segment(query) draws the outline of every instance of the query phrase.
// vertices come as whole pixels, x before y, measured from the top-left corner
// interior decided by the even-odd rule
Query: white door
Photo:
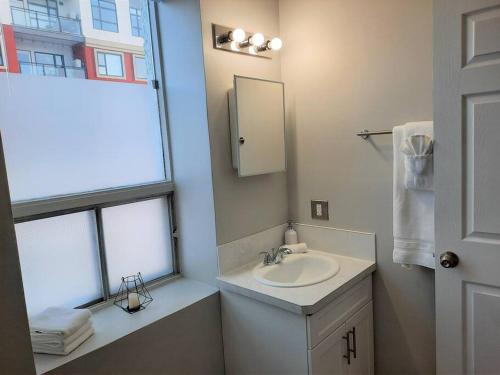
[[[434,0],[434,105],[435,139],[436,247],[436,296],[437,374],[500,374],[500,0]],[[454,258],[441,261],[438,256],[446,251],[454,252],[460,261],[454,268],[443,268],[454,264]]]
[[[347,361],[345,357],[347,353],[347,346],[345,325],[344,324],[335,331],[313,349],[309,351],[309,373],[313,375],[340,375],[347,374]]]
[[[374,374],[374,370],[373,366],[374,362],[373,331],[373,313],[372,302],[371,302],[365,306],[346,322],[346,328],[347,332],[350,332],[350,345],[352,350],[350,365],[347,367],[349,375],[370,375]]]

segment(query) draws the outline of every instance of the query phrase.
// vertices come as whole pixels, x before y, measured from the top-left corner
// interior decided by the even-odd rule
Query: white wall
[[[365,142],[354,134],[361,129],[386,129],[405,122],[432,119],[432,0],[349,0],[282,0],[280,4],[280,23],[284,46],[282,52],[282,76],[287,86],[287,122],[289,133],[289,170],[290,208],[292,218],[301,222],[372,232],[377,234],[377,270],[374,281],[376,371],[380,374],[432,374],[435,370],[434,335],[434,271],[421,268],[406,270],[392,262],[392,137],[377,136]],[[311,220],[310,213],[310,199],[327,199],[330,203],[330,222]]]
[[[203,60],[203,48],[201,36],[200,9],[199,0],[170,0],[158,3],[159,26],[163,48],[164,73],[166,80],[167,109],[170,135],[173,175],[176,187],[175,202],[178,227],[181,270],[185,276],[213,284],[218,272],[215,224],[215,218],[208,123],[207,118],[207,101]]]
[[[2,0],[1,2],[0,0],[0,24],[11,24],[12,22],[11,14],[10,9],[10,2],[6,0]]]
[[[286,173],[276,173],[258,176],[239,178],[236,171],[232,168],[227,97],[227,91],[232,87],[234,74],[272,80],[281,80],[279,53],[271,60],[236,54],[213,49],[211,23],[243,28],[254,32],[258,31],[271,36],[279,34],[278,0],[201,0],[204,53],[205,66],[212,169],[218,244],[229,242],[286,222],[288,217]]]

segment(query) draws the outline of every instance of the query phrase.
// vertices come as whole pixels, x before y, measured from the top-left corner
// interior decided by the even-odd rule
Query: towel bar
[[[391,134],[393,133],[392,130],[386,130],[374,131],[370,131],[365,129],[361,131],[355,134],[366,140],[367,139],[372,135],[376,135]]]

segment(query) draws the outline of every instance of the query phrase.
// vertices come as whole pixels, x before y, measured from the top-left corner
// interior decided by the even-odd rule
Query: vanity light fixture
[[[231,49],[233,44],[235,45],[242,42],[246,40],[246,34],[244,30],[240,28],[236,28],[232,30],[230,30],[218,36],[217,37],[217,42],[218,44],[222,44],[231,43]]]
[[[269,40],[264,44],[258,48],[259,53],[261,51],[271,50],[276,51],[280,50],[283,44],[283,43],[280,38],[276,37],[275,37],[270,40]]]
[[[215,24],[212,25],[213,37],[213,48],[230,52],[250,55],[258,57],[271,58],[274,52],[278,51],[282,48],[283,44],[280,38],[276,37],[270,38],[259,32],[254,33],[246,31],[241,28],[232,28]]]
[[[263,45],[265,41],[265,38],[263,34],[261,33],[256,33],[251,36],[250,36],[248,40],[249,44],[253,45],[254,46],[259,47]]]

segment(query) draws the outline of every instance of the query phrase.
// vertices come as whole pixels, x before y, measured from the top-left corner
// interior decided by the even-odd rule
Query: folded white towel
[[[424,190],[433,190],[433,141],[431,137],[423,134],[416,134],[408,137],[401,145],[401,151],[404,155],[404,167],[405,171],[404,184],[407,189]]]
[[[30,333],[46,333],[59,335],[65,338],[70,336],[87,323],[91,316],[90,310],[86,309],[72,309],[61,307],[49,307],[41,313],[33,316],[29,318]]]
[[[68,346],[72,343],[82,335],[92,328],[92,324],[90,320],[74,333],[72,335],[65,338],[59,334],[47,333],[31,333],[31,339],[32,345],[48,347],[55,349],[61,349]]]
[[[291,253],[305,253],[308,251],[307,244],[305,243],[296,243],[298,244],[293,244],[283,245],[279,248],[284,248],[289,249],[293,252]]]
[[[393,181],[393,229],[394,241],[393,262],[407,265],[412,264],[435,268],[434,255],[434,193],[430,191],[405,189],[405,180],[404,155],[401,148],[406,139],[416,134],[424,134],[433,139],[433,121],[409,123],[402,126],[398,126],[393,129],[394,160]]]
[[[32,344],[33,352],[38,353],[50,354],[59,355],[66,355],[70,353],[74,350],[90,337],[94,334],[94,330],[92,327],[87,330],[71,343],[67,345],[62,348],[53,348],[53,347],[41,344]]]

